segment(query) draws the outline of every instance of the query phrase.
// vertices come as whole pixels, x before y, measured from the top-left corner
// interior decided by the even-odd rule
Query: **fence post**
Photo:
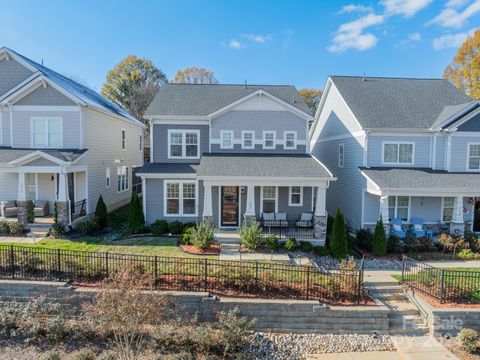
[[[105,262],[106,274],[106,278],[110,277],[109,276],[109,271],[108,252],[106,252],[105,255]]]
[[[158,275],[158,257],[159,256],[155,255],[154,270],[154,287],[155,291],[157,289]]]
[[[406,257],[404,254],[402,257],[402,268],[401,281],[403,284],[405,280],[406,264]]]
[[[306,299],[309,300],[309,295],[310,279],[310,265],[308,265],[307,268],[306,285]]]
[[[441,269],[441,279],[440,296],[440,303],[442,304],[444,301],[444,269]]]
[[[14,247],[12,244],[10,247],[10,258],[11,274],[13,280],[15,277],[15,258]]]
[[[60,249],[57,249],[57,264],[58,278],[60,282],[62,280],[61,265],[61,254]]]
[[[259,294],[258,277],[258,261],[256,261],[255,274],[255,280],[257,296],[257,298]]]
[[[208,258],[205,258],[204,267],[204,289],[206,293],[208,290]]]

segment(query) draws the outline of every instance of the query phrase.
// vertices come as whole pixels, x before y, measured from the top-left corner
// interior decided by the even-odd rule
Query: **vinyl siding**
[[[63,120],[63,148],[68,149],[78,149],[80,146],[80,111],[43,111],[39,112],[33,111],[23,111],[13,110],[13,146],[19,148],[30,148],[32,145],[32,140],[31,117],[61,117]],[[104,132],[102,139],[103,139],[108,132]]]
[[[467,171],[468,151],[469,148],[468,143],[471,142],[475,142],[480,143],[480,132],[478,136],[458,136],[452,135],[451,140],[451,152],[450,167],[450,171],[455,172]]]
[[[18,192],[18,175],[14,173],[0,173],[0,201],[7,200],[16,200]]]
[[[50,213],[53,213],[54,205],[55,200],[56,202],[56,180],[52,181],[51,176],[54,174],[38,174],[38,200],[49,201],[49,209]]]
[[[368,193],[365,192],[364,197],[364,219],[363,217],[364,224],[375,224],[379,217],[380,213],[380,197],[372,194]]]
[[[80,166],[84,165],[88,166],[88,212],[94,212],[99,195],[101,194],[109,210],[129,201],[131,195],[132,175],[132,166],[143,166],[143,151],[139,151],[139,134],[143,131],[141,127],[130,122],[121,120],[90,109],[83,110],[85,147],[89,151],[75,164]],[[117,166],[129,166],[129,190],[117,194]],[[121,129],[126,129],[126,151],[121,151]],[[111,185],[108,189],[106,186],[106,169],[108,166],[111,170]]]
[[[191,130],[200,130],[200,155],[209,152],[209,129],[208,125],[189,125],[159,124],[153,124],[153,143],[152,162],[163,163],[198,163],[200,159],[168,159],[168,130],[171,129],[182,130],[186,129]]]
[[[42,87],[44,86],[39,86],[38,88],[17,101],[14,105],[31,106],[73,106],[77,105],[73,101],[50,86]]]
[[[446,143],[447,145],[446,136],[444,135],[440,134],[436,136],[436,146],[435,165],[435,169],[440,170],[444,170],[446,165]]]
[[[436,223],[441,220],[442,208],[442,197],[410,197],[410,220],[413,218],[421,218],[424,222],[429,223]]]
[[[212,152],[244,152],[267,153],[277,152],[288,153],[305,153],[306,149],[306,120],[288,111],[254,110],[232,110],[212,120],[211,127],[211,138],[217,141],[217,144],[212,144]],[[261,145],[254,150],[241,149],[240,144],[234,149],[221,149],[218,143],[220,136],[222,130],[229,130],[233,131],[234,142],[240,143],[242,138],[242,131],[255,131],[255,140],[259,141],[263,141],[263,131],[276,131],[276,139],[277,145],[276,149],[263,149]],[[297,145],[297,149],[293,150],[283,149],[284,135],[284,131],[297,131],[297,140],[303,142],[303,146]]]
[[[397,164],[394,166],[403,167],[422,167],[427,168],[431,166],[431,162],[430,153],[432,137],[430,136],[383,136],[370,134],[368,138],[368,166],[382,166],[383,142],[414,142],[414,160],[412,165],[404,164]]]
[[[0,61],[0,95],[2,95],[16,86],[33,74],[33,72],[26,68],[22,65],[12,59],[4,59]]]

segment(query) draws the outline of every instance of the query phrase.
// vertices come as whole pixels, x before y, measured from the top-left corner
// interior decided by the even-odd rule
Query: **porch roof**
[[[196,174],[199,164],[179,163],[146,163],[138,170],[137,175],[146,174]]]
[[[333,176],[324,165],[310,155],[306,154],[291,155],[263,154],[204,154],[201,159],[197,171],[199,178],[205,177],[210,178],[217,177],[242,178],[248,177],[265,178],[298,178],[334,180]]]
[[[365,176],[379,187],[382,191],[395,190],[422,190],[437,191],[441,194],[446,191],[464,192],[473,194],[480,193],[480,173],[462,173],[458,172],[454,173],[441,170],[434,170],[427,168],[388,168],[384,167],[372,168],[361,167],[360,170]]]
[[[20,148],[0,147],[0,163],[7,164],[27,156],[34,153],[45,154],[64,162],[73,162],[85,153],[88,149],[81,149],[83,150],[75,149],[34,149]]]

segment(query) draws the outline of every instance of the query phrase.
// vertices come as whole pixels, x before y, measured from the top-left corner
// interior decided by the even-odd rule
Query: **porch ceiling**
[[[365,177],[373,182],[379,189],[382,193],[417,192],[431,193],[439,196],[443,196],[449,193],[462,194],[469,196],[478,196],[480,193],[480,173],[455,173],[425,168],[367,168],[361,167],[360,170]]]
[[[259,154],[207,154],[202,156],[197,172],[199,179],[224,178],[243,178],[247,177],[258,178],[279,178],[283,179],[294,178],[299,178],[309,180],[315,179],[334,180],[332,174],[318,161],[310,155],[279,155],[267,154],[263,155]]]

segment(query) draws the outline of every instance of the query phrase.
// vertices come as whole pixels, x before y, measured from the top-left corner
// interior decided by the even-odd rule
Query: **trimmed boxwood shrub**
[[[330,252],[328,248],[324,246],[315,246],[313,249],[314,252],[319,256],[326,256],[330,255]]]
[[[191,243],[198,248],[202,250],[206,249],[213,244],[214,240],[214,228],[213,224],[209,221],[203,221],[196,226],[197,227],[191,228]]]
[[[266,239],[266,244],[267,248],[273,251],[278,251],[280,248],[280,243],[278,237],[274,235],[269,235]]]
[[[169,223],[169,230],[172,234],[176,235],[180,235],[182,232],[184,228],[184,224],[182,222],[178,221],[174,221]]]
[[[303,252],[312,252],[313,250],[313,246],[310,242],[306,241],[300,241],[300,250]]]
[[[9,227],[7,221],[0,221],[0,234],[5,235],[9,233]]]
[[[366,228],[368,229],[359,229],[356,233],[358,246],[363,249],[370,251],[372,250],[373,235],[370,229]]]
[[[262,243],[262,230],[260,226],[260,223],[254,220],[250,226],[243,224],[239,232],[240,240],[241,244],[248,249],[253,250],[257,249]]]
[[[298,244],[295,238],[290,238],[285,242],[284,247],[287,251],[293,251],[297,249],[298,248]]]
[[[18,235],[24,232],[24,227],[22,223],[18,222],[8,222],[8,226],[9,232],[11,235]]]
[[[150,225],[151,232],[156,235],[158,235],[167,234],[169,231],[169,225],[167,221],[162,219],[159,219],[154,222],[154,223]]]

